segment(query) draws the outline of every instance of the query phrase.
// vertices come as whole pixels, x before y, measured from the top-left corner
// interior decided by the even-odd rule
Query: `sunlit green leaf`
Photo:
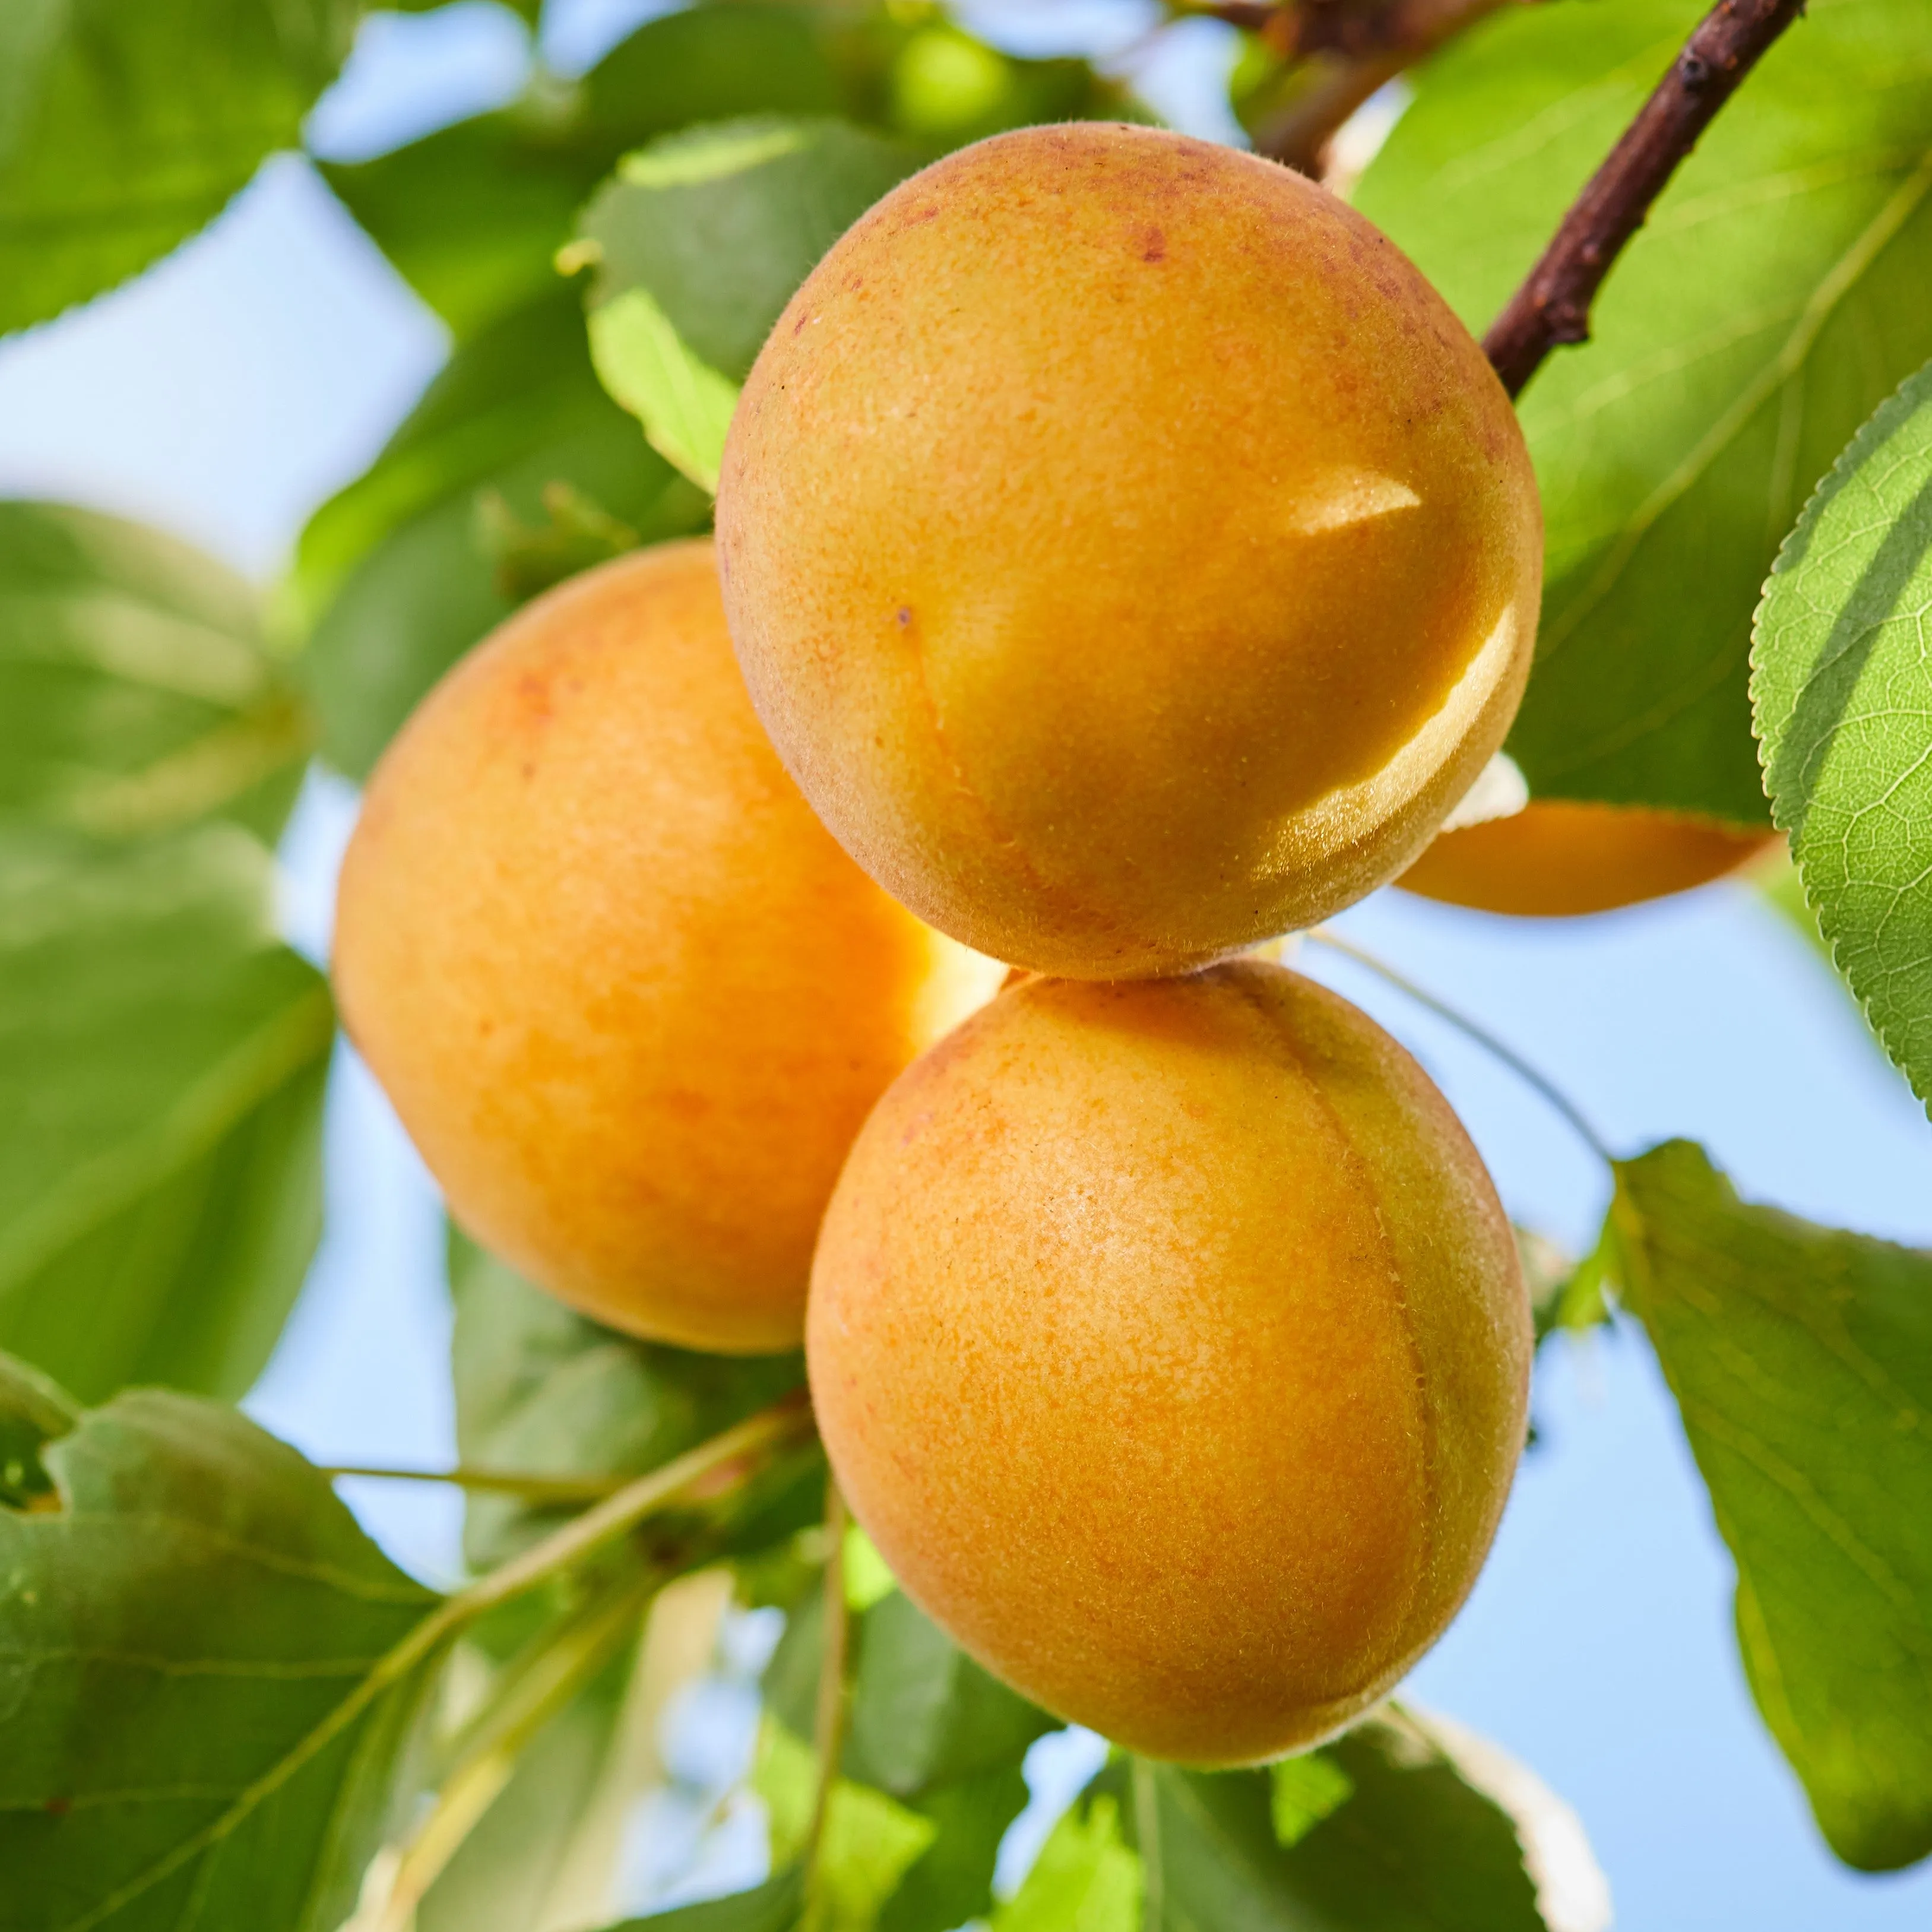
[[[1624,1299],[1647,1328],[1678,1403],[1721,1532],[1738,1564],[1737,1628],[1746,1671],[1765,1720],[1802,1780],[1824,1833],[1841,1858],[1866,1869],[1892,1869],[1932,1852],[1932,1256],[1742,1202],[1699,1148],[1678,1140],[1622,1165],[1608,1228]]]
[[[640,422],[652,448],[700,489],[716,494],[725,438],[739,394],[737,384],[705,364],[691,351],[647,290],[633,288],[591,311],[589,333],[594,367],[608,392]]]
[[[128,1393],[55,1431],[40,1456],[57,1488],[22,1514],[0,1507],[0,1707],[8,1714],[0,1762],[0,1926],[7,1932],[179,1932],[184,1924],[281,1932],[338,1925],[349,1911],[388,1808],[397,1757],[421,1688],[419,1675],[374,1690],[374,1666],[413,1631],[438,1600],[385,1560],[314,1468],[230,1410],[158,1390]],[[20,1412],[10,1381],[0,1376],[0,1414]]]
[[[1932,682],[1926,631],[1932,605],[1932,368],[1910,380],[1861,432],[1804,514],[1768,582],[1756,626],[1753,692],[1768,790],[1832,957],[1861,1001],[1878,1036],[1929,1108],[1932,1108]]]
[[[1353,1781],[1331,1755],[1317,1751],[1287,1759],[1271,1767],[1270,1815],[1276,1843],[1289,1848],[1355,1794]]]
[[[1104,1795],[1071,1810],[1058,1822],[1018,1892],[992,1916],[992,1932],[1142,1932],[1142,1861],[1123,1842],[1116,1799]]]
[[[262,646],[257,600],[247,584],[212,559],[142,526],[88,511],[46,503],[0,501],[0,819],[26,818],[116,839],[166,831],[218,812],[272,836],[290,804],[310,748],[310,723],[284,671]]]
[[[320,1232],[320,1102],[334,1018],[322,976],[274,938],[270,856],[240,828],[217,822],[158,842],[118,850],[47,832],[0,833],[0,1341],[90,1398],[140,1379],[238,1396],[263,1366],[292,1302]]]
[[[1548,529],[1546,592],[1536,670],[1508,746],[1538,793],[1666,807],[1758,824],[1766,817],[1745,688],[1751,615],[1777,544],[1818,480],[1880,400],[1932,353],[1924,264],[1932,253],[1932,82],[1922,0],[1815,0],[1745,82],[1676,176],[1601,291],[1588,347],[1557,349],[1524,394],[1520,412],[1540,477]],[[1358,203],[1402,244],[1478,332],[1491,321],[1702,14],[1706,0],[1618,0],[1618,4],[1510,8],[1444,52],[1418,76],[1417,98],[1360,186]]]
[[[40,320],[119,282],[175,246],[218,213],[271,151],[296,146],[304,113],[340,64],[362,9],[356,0],[170,0],[130,6],[112,0],[14,0],[0,8],[0,332]]]
[[[872,1932],[882,1906],[937,1836],[934,1822],[874,1788],[842,1776],[836,1780],[826,1802],[817,1856],[818,1874],[826,1909],[826,1932]],[[802,1851],[816,1807],[820,1778],[814,1751],[782,1724],[768,1717],[761,1730],[752,1787],[766,1804],[773,1861],[790,1861]]]

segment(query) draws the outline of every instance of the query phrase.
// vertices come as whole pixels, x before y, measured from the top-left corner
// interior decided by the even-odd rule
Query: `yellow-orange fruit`
[[[1712,822],[1647,810],[1554,800],[1533,801],[1519,813],[1441,834],[1397,881],[1402,889],[1431,898],[1490,912],[1540,917],[1579,915],[1606,910],[1686,890],[1734,872],[1777,842],[1775,832],[1746,832]]]
[[[1083,124],[1023,130],[952,154],[892,191],[836,244],[783,313],[748,380],[723,458],[718,520],[728,613],[753,698],[790,770],[847,849],[921,916],[986,953],[1061,976],[1111,979],[1184,969],[1321,918],[1396,874],[1422,847],[1502,740],[1527,676],[1539,600],[1542,529],[1532,467],[1509,401],[1477,345],[1418,272],[1372,225],[1303,176],[1249,154],[1147,128]]]
[[[1368,1018],[1336,995],[1281,967],[1242,960],[1188,978],[1106,986],[1035,979],[1004,993],[902,1075],[866,1123],[829,1208],[812,1276],[807,1355],[820,1432],[852,1508],[910,1595],[985,1665],[1050,1709],[1143,1753],[1196,1764],[1238,1765],[1309,1745],[1386,1692],[1442,1630],[1468,1592],[1491,1540],[1524,1438],[1532,1322],[1512,1238],[1483,1166],[1448,1106],[1412,1060]]]
[[[346,1024],[466,1229],[548,1289],[598,1318],[644,1336],[728,1352],[777,1350],[799,1341],[813,1238],[844,1154],[872,1103],[918,1051],[997,985],[998,970],[924,928],[861,873],[820,826],[770,751],[743,691],[724,627],[711,545],[701,541],[641,551],[572,580],[526,608],[462,662],[423,701],[373,776],[341,875],[333,974]]]

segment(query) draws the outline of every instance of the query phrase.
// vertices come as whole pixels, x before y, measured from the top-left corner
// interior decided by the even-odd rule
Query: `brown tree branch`
[[[1483,346],[1511,396],[1520,394],[1552,346],[1588,340],[1591,305],[1611,266],[1645,220],[1655,199],[1717,113],[1764,52],[1803,10],[1804,0],[1720,0],[1692,34],[1668,73],[1570,208],[1538,262],[1488,332]]]
[[[1380,86],[1509,0],[1178,0],[1177,11],[1215,18],[1263,34],[1276,53],[1291,66],[1281,102],[1256,130],[1256,149],[1304,173],[1320,175],[1327,147],[1338,129]]]

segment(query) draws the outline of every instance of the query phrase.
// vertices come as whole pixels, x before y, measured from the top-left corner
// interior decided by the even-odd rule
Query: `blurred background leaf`
[[[1924,265],[1932,248],[1932,88],[1921,0],[1816,0],[1701,140],[1611,274],[1594,310],[1589,346],[1558,350],[1529,385],[1520,408],[1542,487],[1548,534],[1545,598],[1536,671],[1508,746],[1538,794],[1670,808],[1755,824],[1766,817],[1745,688],[1751,615],[1778,543],[1816,483],[1878,402],[1932,352]],[[1399,242],[1478,333],[1491,321],[1703,11],[1702,0],[1625,0],[1620,5],[1508,8],[1418,72],[1416,97],[1358,188],[1357,204]]]
[[[439,1601],[380,1554],[317,1471],[232,1411],[164,1391],[142,1390],[50,1430],[40,1457],[57,1485],[56,1507],[0,1511],[0,1706],[8,1712],[8,1750],[0,1759],[0,1926],[18,1932],[83,1924],[109,1932],[160,1932],[193,1918],[208,1927],[337,1926],[347,1914],[389,1810],[393,1779],[422,1684],[406,1677],[332,1731],[332,1714]],[[0,1416],[28,1421],[16,1378],[0,1371]]]
[[[0,1341],[92,1400],[132,1381],[156,1381],[232,1397],[244,1391],[266,1361],[302,1282],[320,1230],[320,1100],[334,1020],[322,976],[274,938],[271,856],[238,826],[218,822],[126,849],[103,848],[71,836],[28,830],[0,832]]]
[[[258,598],[244,580],[193,548],[136,523],[62,505],[0,500],[0,819],[29,819],[115,839],[168,831],[212,814],[232,818],[266,838],[280,830],[311,746],[310,719],[284,668],[262,646]]]
[[[1932,657],[1926,650],[1925,621],[1932,605],[1932,367],[1911,378],[1864,428],[1807,508],[1768,583],[1756,630],[1753,691],[1768,788],[1825,940],[1888,1052],[1932,1110]]]
[[[177,245],[215,215],[271,152],[297,146],[304,116],[342,63],[362,10],[358,0],[152,0],[132,7],[111,0],[70,0],[61,5],[27,2],[0,7],[0,332],[41,320],[118,283]]]
[[[579,82],[542,75],[524,102],[454,125],[366,163],[321,165],[332,188],[406,280],[462,339],[554,287],[554,253],[568,238],[580,204],[629,148],[688,123],[760,112],[836,113],[848,105],[823,24],[806,8],[747,4],[696,8],[647,22],[620,43]]]
[[[509,614],[530,579],[521,566],[500,582],[503,515],[534,525],[548,520],[544,496],[562,485],[574,502],[622,525],[646,543],[698,530],[709,520],[709,502],[646,445],[635,422],[607,398],[591,368],[581,314],[573,293],[560,284],[530,304],[496,321],[458,352],[369,470],[316,511],[304,532],[286,593],[298,626],[313,626],[299,666],[321,716],[324,754],[350,776],[363,777],[418,700],[456,659]]]
[[[457,1315],[452,1345],[459,1450],[466,1465],[544,1476],[632,1475],[656,1467],[803,1384],[803,1361],[797,1354],[736,1358],[699,1354],[624,1336],[568,1310],[452,1228],[448,1270]],[[467,1506],[465,1550],[473,1566],[487,1568],[556,1526],[558,1515],[501,1496],[476,1495]]]
[[[1865,1870],[1892,1870],[1932,1851],[1932,1256],[1745,1204],[1694,1144],[1676,1140],[1620,1166],[1607,1232],[1624,1301],[1643,1322],[1675,1395],[1721,1533],[1737,1564],[1737,1631],[1747,1675],[1765,1720],[1804,1784],[1822,1829],[1840,1858]]]
[[[784,1871],[760,1886],[729,1895],[625,1922],[609,1932],[796,1932],[804,1897],[802,1874],[794,1868]]]

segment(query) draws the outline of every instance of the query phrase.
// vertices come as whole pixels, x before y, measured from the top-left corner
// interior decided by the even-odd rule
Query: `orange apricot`
[[[1517,916],[1560,916],[1598,913],[1684,891],[1732,873],[1777,843],[1776,832],[1746,831],[1712,821],[1643,809],[1557,800],[1538,800],[1516,813],[1440,834],[1396,882],[1406,891],[1463,907]]]
[[[568,582],[517,614],[436,686],[387,752],[371,781],[342,873],[333,974],[346,1024],[466,1229],[541,1284],[593,1316],[641,1336],[728,1352],[776,1350],[797,1343],[816,1228],[848,1145],[873,1102],[921,1048],[996,986],[999,970],[928,930],[868,879],[817,822],[764,738],[733,659],[708,541],[644,550]]]
[[[813,1271],[806,1346],[814,1400],[831,1464],[856,1515],[910,1595],[983,1664],[1049,1709],[1144,1754],[1206,1766],[1252,1762],[1318,1742],[1383,1695],[1440,1634],[1467,1594],[1492,1539],[1524,1438],[1532,1325],[1514,1241],[1484,1166],[1451,1110],[1412,1059],[1365,1015],[1331,992],[1281,967],[1245,959],[1183,978],[1108,985],[1034,979],[1006,991],[900,1076],[860,1134],[828,1210]]]
[[[1531,661],[1541,581],[1541,521],[1531,463],[1508,400],[1476,344],[1420,274],[1372,224],[1306,178],[1252,155],[1148,128],[1084,124],[1022,130],[954,153],[893,190],[835,244],[782,314],[750,375],[724,454],[717,518],[728,618],[754,700],[790,771],[848,850],[922,917],[986,953],[1060,976],[1112,979],[1184,970],[1323,917],[1394,875],[1418,852],[1502,740]]]

